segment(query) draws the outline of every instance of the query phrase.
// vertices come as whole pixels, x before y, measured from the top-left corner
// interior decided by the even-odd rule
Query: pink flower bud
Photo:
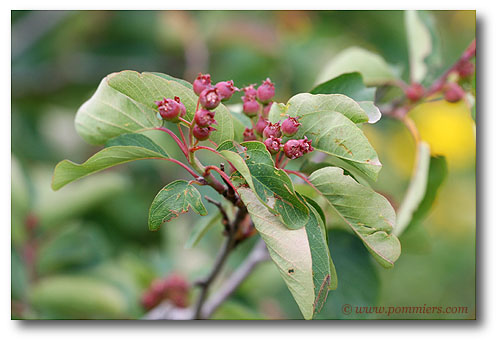
[[[257,91],[254,87],[255,84],[250,84],[252,85],[249,85],[243,89],[245,96],[254,97],[258,96],[257,95]]]
[[[306,154],[310,152],[314,151],[314,149],[312,146],[312,140],[307,140],[309,139],[305,136],[304,135],[304,139],[299,140],[300,144],[300,147],[303,154]]]
[[[198,95],[200,95],[202,91],[210,87],[211,85],[211,78],[210,74],[206,74],[204,75],[200,72],[198,76],[193,83],[193,91]]]
[[[420,100],[423,97],[425,90],[421,84],[417,83],[413,83],[405,89],[405,93],[408,99],[413,102]]]
[[[268,120],[264,119],[263,116],[259,116],[259,118],[255,126],[255,129],[258,134],[261,135],[263,134],[263,130],[267,127],[268,123],[269,123]]]
[[[216,87],[220,96],[222,101],[225,101],[231,98],[235,91],[236,91],[240,90],[234,86],[234,84],[233,80],[229,80],[229,81],[220,82],[216,84]]]
[[[282,123],[281,128],[282,133],[286,136],[293,136],[298,130],[301,123],[298,122],[297,117],[290,117],[290,116]]]
[[[263,133],[263,137],[266,139],[272,136],[277,137],[281,137],[280,122],[280,121],[274,124],[273,124],[270,122],[268,122],[268,125],[264,128]]]
[[[214,118],[215,114],[216,113],[205,109],[199,109],[195,114],[194,119],[196,124],[201,127],[206,127],[214,123],[215,122]]]
[[[258,88],[257,93],[257,97],[262,103],[266,103],[268,102],[274,97],[275,93],[275,89],[274,85],[268,77]]]
[[[452,103],[457,102],[463,98],[465,93],[463,89],[456,83],[449,83],[444,86],[444,96],[446,100],[447,101]]]
[[[216,130],[212,127],[201,127],[197,125],[196,124],[193,128],[193,135],[197,140],[202,141],[207,140],[209,137],[211,132]]]
[[[182,108],[180,104],[176,101],[172,99],[167,99],[165,98],[161,101],[157,101],[155,102],[158,108],[159,112],[163,119],[170,121],[176,121],[179,116],[181,113]]]
[[[186,112],[186,110],[185,106],[181,101],[179,97],[175,96],[174,99],[179,105],[180,107],[180,117],[181,117],[185,116]]]
[[[274,136],[267,138],[264,142],[265,145],[267,149],[271,154],[275,154],[279,152],[282,146],[281,142],[281,138],[273,137]]]
[[[204,108],[209,109],[213,109],[217,107],[221,101],[221,98],[216,88],[214,87],[209,87],[202,91],[199,98],[200,99],[200,103]]]
[[[256,137],[254,133],[254,130],[250,128],[245,128],[244,132],[243,133],[243,137],[244,141],[252,141],[256,140]]]
[[[247,96],[242,97],[243,103],[243,112],[248,116],[255,116],[258,112],[260,108],[260,105],[256,100],[254,96],[249,96],[245,95]]]
[[[301,147],[301,142],[297,140],[292,139],[288,141],[287,141],[283,147],[284,154],[289,158],[291,159],[295,159],[300,157],[303,156],[302,145]]]

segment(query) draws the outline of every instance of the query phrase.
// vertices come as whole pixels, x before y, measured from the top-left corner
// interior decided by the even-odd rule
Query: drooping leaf
[[[98,152],[92,156],[82,164],[77,164],[68,160],[64,160],[58,163],[55,168],[52,183],[52,189],[57,190],[69,183],[91,174],[108,168],[116,165],[132,161],[146,159],[164,159],[169,157],[163,149],[146,136],[138,134],[125,134],[114,138],[108,142],[109,146]]]
[[[369,253],[365,251],[364,247],[355,236],[347,231],[332,228],[329,232],[329,248],[332,255],[336,260],[336,268],[339,278],[338,286],[336,290],[330,292],[322,312],[315,318],[320,319],[360,319],[370,317],[370,314],[362,314],[356,313],[354,307],[351,311],[348,309],[343,309],[345,305],[356,306],[377,306],[381,288],[381,283],[376,266]]]
[[[270,111],[270,120],[274,122],[285,118],[287,114],[291,116],[298,116],[301,124],[298,131],[292,138],[298,138],[306,136],[312,140],[312,144],[316,149],[330,154],[342,159],[368,176],[372,179],[376,180],[381,167],[377,154],[361,130],[357,127],[356,123],[368,122],[368,118],[365,112],[358,103],[343,95],[315,95],[303,93],[291,98],[283,110]],[[284,142],[288,139],[284,138]]]
[[[324,196],[332,206],[349,225],[355,233],[364,243],[367,248],[373,255],[378,262],[385,267],[392,267],[394,263],[398,258],[401,250],[398,238],[392,234],[392,230],[395,224],[395,213],[391,205],[382,195],[378,194],[371,189],[358,183],[351,177],[343,174],[343,169],[334,167],[326,167],[311,174],[310,181]]]
[[[330,269],[334,268],[331,260],[326,237],[325,226],[322,221],[321,217],[317,211],[312,205],[308,204],[308,208],[310,209],[310,218],[305,227],[308,239],[312,260],[312,269],[315,292],[314,311],[314,315],[321,311],[326,300],[331,287],[337,286],[337,282],[332,282],[333,276]],[[338,278],[334,273],[334,279]]]
[[[428,31],[431,39],[431,50],[425,58],[424,60],[427,70],[426,75],[422,82],[423,85],[429,86],[450,66],[445,64],[444,64],[442,56],[442,43],[441,36],[438,31],[435,16],[430,13],[430,11],[420,10],[417,13],[418,18]]]
[[[364,85],[362,75],[358,72],[353,72],[351,73],[345,73],[338,76],[318,85],[309,92],[312,94],[343,94],[357,101],[374,101],[375,97],[376,87],[368,88]]]
[[[390,67],[382,57],[374,53],[362,48],[354,46],[344,50],[335,56],[325,67],[320,73],[316,82],[318,84],[322,83],[345,73],[355,72],[359,72],[362,76],[365,84],[370,85],[380,85],[395,79],[395,76]]]
[[[406,28],[409,53],[409,60],[411,81],[417,82],[421,82],[427,74],[427,66],[425,60],[427,56],[431,53],[432,47],[432,41],[430,33],[428,29],[420,19],[417,11],[405,11],[405,24]]]
[[[218,150],[228,161],[232,163],[239,172],[244,178],[249,186],[256,194],[263,204],[264,204],[273,212],[280,215],[280,217],[286,226],[291,229],[297,229],[302,227],[307,223],[309,212],[307,206],[296,196],[292,182],[290,178],[284,170],[275,168],[270,154],[263,143],[254,141],[240,144],[230,141],[222,143],[219,147]]]
[[[448,172],[446,158],[443,156],[438,156],[434,157],[431,157],[429,167],[428,177],[425,194],[418,207],[415,211],[409,224],[406,230],[408,231],[412,229],[417,225],[421,223],[428,214],[437,195],[439,189],[445,180]]]
[[[92,97],[79,108],[75,120],[77,132],[88,142],[92,144],[103,144],[110,139],[124,133],[130,133],[153,129],[162,125],[162,120],[158,119],[155,101],[160,100],[165,97],[170,98],[179,97],[186,108],[186,119],[192,119],[196,107],[197,97],[184,81],[169,76],[156,73],[140,73],[132,71],[124,71],[111,74],[102,80],[98,88]],[[211,139],[217,143],[233,138],[233,125],[231,116],[224,105],[219,105],[215,112],[215,118],[218,124],[217,130],[211,134]]]
[[[188,181],[182,180],[177,180],[165,186],[155,197],[150,207],[148,221],[149,229],[154,231],[159,229],[164,222],[167,222],[179,216],[180,214],[188,212],[190,205],[194,211],[203,216],[207,215],[207,211],[201,199],[200,192],[192,185]]]
[[[320,310],[327,295],[331,276],[330,271],[328,252],[320,216],[319,216],[310,205],[311,212],[306,227],[294,230],[287,228],[278,217],[274,215],[264,206],[251,189],[242,187],[237,190],[245,204],[256,228],[265,242],[271,257],[299,307],[305,319],[310,319]]]
[[[426,192],[428,177],[430,158],[430,149],[427,143],[423,142],[419,142],[417,149],[417,155],[416,162],[413,174],[402,203],[399,208],[397,215],[397,222],[394,231],[395,235],[399,236],[403,233],[411,221],[414,213],[417,209],[424,197]]]
[[[302,195],[302,198],[304,198],[310,206],[314,208],[318,214],[317,218],[320,218],[319,222],[322,226],[323,237],[324,237],[327,244],[329,243],[328,231],[327,227],[325,214],[317,202],[311,198],[307,196]],[[330,280],[329,290],[335,290],[338,284],[338,280],[336,270],[329,251],[327,251],[328,256],[329,260],[330,274],[331,275]]]

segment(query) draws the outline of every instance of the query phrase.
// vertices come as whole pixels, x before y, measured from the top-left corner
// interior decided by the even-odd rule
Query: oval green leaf
[[[311,174],[310,179],[312,183],[323,195],[331,205],[349,225],[355,233],[364,243],[367,248],[373,255],[378,262],[385,267],[392,267],[400,255],[401,249],[399,239],[391,233],[395,225],[396,216],[391,204],[381,195],[373,191],[372,189],[358,183],[351,177],[343,174],[343,169],[335,167],[327,167],[316,171]]]
[[[109,139],[124,133],[138,132],[162,126],[162,120],[158,119],[155,101],[160,100],[165,97],[170,98],[179,97],[186,108],[186,119],[191,120],[196,109],[197,97],[185,81],[157,73],[140,73],[133,71],[124,71],[111,74],[102,80],[98,88],[92,97],[79,108],[75,120],[77,132],[88,142],[92,144],[103,144]],[[233,124],[231,115],[225,106],[221,104],[215,111],[215,119],[217,123],[216,130],[211,135],[211,139],[218,144],[225,140],[233,139]]]
[[[123,134],[109,141],[107,147],[90,157],[87,161],[82,164],[77,164],[68,160],[63,160],[56,165],[52,181],[52,189],[57,190],[69,183],[91,174],[108,168],[116,165],[132,161],[146,159],[164,159],[169,157],[163,149],[146,136],[138,134]]]

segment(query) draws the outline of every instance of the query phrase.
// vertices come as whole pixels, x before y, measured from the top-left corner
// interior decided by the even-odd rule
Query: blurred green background
[[[146,313],[139,300],[154,279],[178,273],[191,282],[208,272],[222,239],[221,228],[216,225],[194,249],[185,249],[184,245],[200,216],[188,213],[171,222],[158,232],[149,232],[147,226],[148,208],[154,196],[166,183],[177,178],[187,178],[176,165],[155,161],[136,162],[91,176],[55,192],[49,188],[54,165],[63,158],[82,162],[99,149],[86,144],[75,132],[73,120],[78,107],[89,98],[103,77],[119,70],[156,71],[192,81],[199,72],[210,72],[214,81],[233,79],[238,87],[270,77],[276,84],[278,101],[286,102],[291,95],[310,90],[325,64],[344,48],[357,45],[380,54],[407,81],[409,70],[403,11],[12,11],[12,318],[140,318]],[[449,173],[430,214],[416,232],[402,238],[402,255],[392,270],[381,269],[371,258],[361,243],[331,217],[330,245],[340,281],[338,291],[331,292],[320,318],[475,318],[475,146],[473,122],[464,105],[439,102],[416,110],[413,115],[423,136],[432,146],[432,151],[446,155]],[[217,318],[251,319],[256,318],[301,318],[301,313],[271,262],[261,265],[216,314]],[[402,199],[413,167],[414,149],[411,137],[399,121],[384,117],[381,121],[364,129],[384,165],[375,189],[387,196],[396,207]],[[475,37],[475,11],[438,11],[432,13],[442,56],[441,67],[445,69],[452,64]],[[358,306],[467,306],[467,314],[418,315],[342,314],[343,303]],[[254,239],[240,246],[231,257],[228,272],[242,260]],[[167,149],[176,150],[168,138],[158,134],[157,138]],[[211,190],[203,188],[202,194],[215,195]]]

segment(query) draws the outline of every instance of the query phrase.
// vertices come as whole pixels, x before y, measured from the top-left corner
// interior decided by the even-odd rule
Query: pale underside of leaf
[[[332,206],[348,224],[356,234],[364,243],[367,248],[374,256],[379,263],[385,267],[392,267],[394,263],[400,255],[400,244],[396,236],[392,234],[392,230],[395,224],[395,213],[390,203],[381,195],[375,192],[371,189],[358,183],[351,177],[343,174],[343,169],[334,167],[326,167],[311,174],[310,179],[313,184],[323,195]]]
[[[426,57],[432,52],[432,39],[429,31],[425,24],[419,18],[417,11],[405,11],[405,24],[406,28],[409,53],[410,77],[413,82],[421,82],[426,75],[427,71]]]
[[[427,143],[423,142],[419,142],[417,149],[417,157],[415,166],[412,177],[405,196],[399,208],[397,215],[397,221],[394,233],[398,236],[402,234],[412,220],[412,216],[419,206],[425,195],[427,184],[430,159],[430,149]]]
[[[271,256],[287,286],[291,292],[305,319],[312,319],[314,312],[315,292],[312,271],[312,260],[308,238],[305,228],[293,230],[287,228],[278,217],[272,214],[261,202],[250,188],[241,187],[237,190],[240,196],[247,208],[256,228],[265,242]]]
[[[191,185],[188,181],[182,180],[177,180],[165,186],[155,197],[150,207],[148,222],[149,228],[151,230],[158,230],[163,223],[171,220],[188,211],[189,207],[202,216],[207,215],[207,211],[201,200],[201,196],[198,190]]]

